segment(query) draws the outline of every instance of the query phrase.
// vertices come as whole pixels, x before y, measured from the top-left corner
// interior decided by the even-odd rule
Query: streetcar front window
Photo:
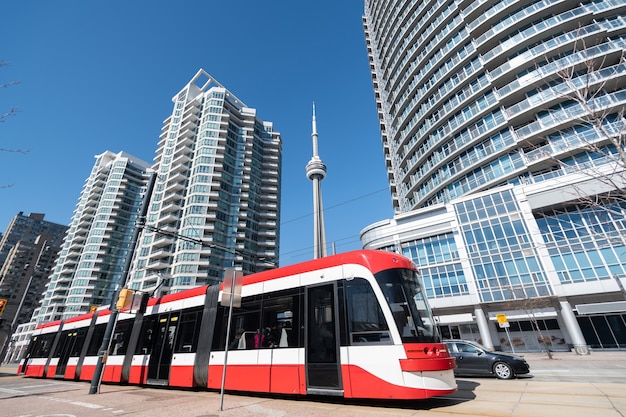
[[[436,342],[440,341],[431,310],[416,272],[408,269],[392,269],[380,272],[375,275],[376,279],[382,290],[387,302],[391,309],[396,324],[400,333],[403,343],[430,342]]]

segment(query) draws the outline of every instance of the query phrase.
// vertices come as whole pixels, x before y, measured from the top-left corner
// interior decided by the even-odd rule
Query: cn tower
[[[327,256],[323,211],[322,206],[321,181],[326,177],[326,166],[319,157],[318,152],[318,137],[316,125],[315,105],[313,102],[312,131],[313,156],[306,166],[306,174],[313,184],[314,233],[314,259]]]

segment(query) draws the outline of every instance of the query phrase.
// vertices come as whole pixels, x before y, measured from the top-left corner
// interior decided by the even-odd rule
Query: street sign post
[[[225,348],[224,362],[221,385],[220,396],[220,404],[219,411],[223,411],[223,400],[225,384],[230,336],[232,316],[233,307],[241,307],[241,292],[243,272],[230,267],[225,270],[223,285],[224,283],[222,295],[221,305],[229,307],[228,320]]]
[[[507,335],[508,340],[511,347],[512,352],[515,353],[514,346],[511,340],[509,332],[510,324],[505,314],[496,314],[496,318],[499,324],[500,328],[504,328]]]

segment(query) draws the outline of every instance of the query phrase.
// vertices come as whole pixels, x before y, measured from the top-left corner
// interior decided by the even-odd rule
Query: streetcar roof
[[[248,285],[299,274],[338,266],[350,264],[362,265],[368,269],[374,274],[386,269],[390,269],[390,262],[397,268],[407,268],[416,270],[414,264],[407,258],[399,254],[384,251],[372,250],[357,250],[329,256],[266,271],[244,276],[242,285]],[[223,289],[223,282],[220,288]]]
[[[393,268],[406,268],[416,270],[415,266],[408,258],[395,253],[376,250],[355,250],[308,261],[244,276],[242,285],[249,285],[318,270],[350,264],[362,265],[368,269],[374,274],[383,270]],[[148,302],[148,306],[152,306],[176,301],[206,294],[208,284],[175,293],[152,298]],[[96,313],[86,313],[66,319],[66,323],[89,319]],[[62,319],[40,324],[35,329],[41,329],[61,325]],[[97,310],[98,317],[107,315],[111,313],[109,309]],[[221,283],[219,289],[224,289]]]

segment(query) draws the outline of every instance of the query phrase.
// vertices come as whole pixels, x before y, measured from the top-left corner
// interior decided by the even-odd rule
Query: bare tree
[[[511,304],[513,306],[517,309],[522,309],[529,319],[534,331],[536,331],[538,335],[537,340],[546,353],[549,359],[553,359],[551,348],[552,341],[549,337],[543,335],[539,320],[536,315],[539,310],[550,307],[554,304],[555,297],[551,296],[543,297],[529,297],[524,288],[520,286],[520,287],[511,289],[514,299]]]
[[[13,107],[4,113],[0,114],[0,122],[4,122],[8,118],[17,114],[18,108]],[[0,151],[8,152],[27,153],[29,150],[19,149],[9,149],[0,147]],[[0,88],[6,88],[10,86],[15,85],[20,83],[20,81],[12,81],[4,84],[0,84]],[[9,65],[7,61],[0,61],[0,67],[3,67]]]
[[[11,108],[10,110],[2,114],[0,114],[0,122],[4,122],[6,118],[7,118],[16,114],[18,110],[16,109],[18,108]],[[13,85],[19,84],[19,81],[11,81],[13,82],[3,83],[5,84],[0,84],[0,88],[6,88]],[[5,61],[0,61],[0,67],[3,67],[9,65],[9,63]]]
[[[556,58],[545,58],[544,63],[537,71],[546,73],[551,66],[558,69],[544,89],[540,89],[539,97],[548,107],[537,116],[537,122],[547,127],[551,133],[550,137],[534,138],[528,141],[531,152],[552,162],[554,169],[566,174],[580,174],[593,181],[593,187],[584,182],[571,185],[572,195],[571,204],[605,210],[613,210],[622,217],[624,212],[614,204],[626,203],[626,114],[624,105],[626,93],[626,53],[625,46],[609,40],[599,40],[590,46],[584,39],[574,44],[573,50]]]
[[[534,212],[536,217],[559,223],[566,229],[582,231],[577,238],[593,240],[599,246],[626,246],[626,232],[620,225],[626,216],[626,42],[622,39],[592,39],[580,31],[574,35],[575,41],[571,50],[558,52],[551,56],[544,56],[542,63],[534,66],[541,79],[548,80],[532,98],[533,103],[542,103],[543,110],[534,116],[537,129],[548,133],[541,137],[535,136],[527,140],[526,157],[548,176],[563,178],[561,191],[569,200]],[[534,311],[545,302],[550,303],[550,298],[527,298],[520,295],[516,305],[528,311]],[[611,274],[625,298],[626,292],[618,276]],[[530,313],[532,325],[541,333],[536,318]],[[580,212],[582,216],[567,216],[570,211]],[[547,244],[559,246],[558,240]]]
[[[4,122],[8,118],[15,115],[19,111],[14,106],[4,113],[0,113],[0,122]],[[30,151],[23,149],[15,149],[0,147],[0,151],[4,152],[21,153],[27,153]],[[6,88],[10,86],[15,85],[21,83],[18,81],[12,81],[4,84],[0,84],[0,88]],[[4,61],[0,61],[0,67],[8,66],[8,62]],[[0,185],[0,188],[6,188],[11,187],[11,185]]]

